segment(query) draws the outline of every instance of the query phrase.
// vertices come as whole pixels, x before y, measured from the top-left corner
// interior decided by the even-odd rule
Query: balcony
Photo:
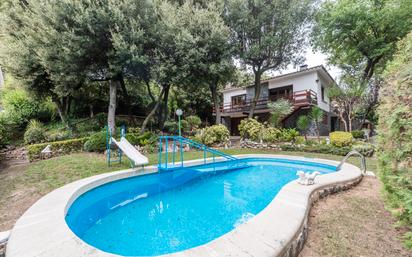
[[[268,103],[281,99],[286,99],[293,103],[295,109],[311,106],[317,104],[317,94],[312,90],[302,90],[300,91],[293,92],[293,94],[288,96],[279,96],[279,95],[275,97],[271,96],[258,99],[256,104],[255,111],[258,113],[269,112]],[[224,103],[221,107],[221,114],[240,113],[248,113],[250,110],[252,102],[252,99],[247,99],[241,103],[237,103],[235,106],[233,103]]]

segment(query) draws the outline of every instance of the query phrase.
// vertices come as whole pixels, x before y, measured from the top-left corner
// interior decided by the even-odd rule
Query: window
[[[232,107],[241,106],[245,104],[246,98],[246,94],[241,95],[233,96],[231,99]]]
[[[322,85],[321,87],[321,99],[324,103],[325,101],[325,89]]]
[[[291,100],[293,97],[293,85],[288,85],[290,86],[286,86],[278,88],[274,88],[269,90],[269,99],[272,101],[276,101],[280,99],[286,99]]]

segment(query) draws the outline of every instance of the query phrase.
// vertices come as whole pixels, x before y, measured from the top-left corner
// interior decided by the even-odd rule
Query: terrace
[[[269,110],[268,103],[276,101],[280,99],[286,99],[292,102],[295,108],[295,110],[299,108],[304,107],[312,106],[317,104],[317,94],[312,90],[299,90],[301,91],[290,92],[286,92],[282,94],[271,94],[268,96],[259,98],[256,104],[255,110],[258,112],[268,112]],[[221,105],[221,114],[237,113],[248,113],[251,107],[253,99],[247,99],[246,95],[242,95],[238,99],[234,99],[229,103],[225,103]]]

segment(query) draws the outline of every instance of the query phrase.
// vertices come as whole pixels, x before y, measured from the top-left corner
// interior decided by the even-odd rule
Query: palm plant
[[[297,120],[297,128],[304,134],[305,140],[306,142],[307,140],[307,131],[309,127],[311,122],[308,116],[304,115],[300,116],[299,116]]]
[[[289,101],[285,99],[281,99],[274,102],[272,102],[268,103],[268,106],[271,111],[270,112],[271,115],[270,120],[271,124],[275,127],[280,127],[282,119],[286,117],[288,115],[292,113],[294,108],[292,103]]]
[[[318,141],[320,144],[320,124],[322,121],[324,117],[324,113],[322,109],[320,107],[316,106],[313,106],[311,110],[309,115],[311,120],[314,122],[315,126],[316,133],[317,135]]]

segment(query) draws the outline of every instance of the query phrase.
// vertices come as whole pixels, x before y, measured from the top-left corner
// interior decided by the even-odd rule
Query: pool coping
[[[345,163],[340,171],[322,175],[317,177],[314,185],[306,186],[298,184],[296,180],[290,182],[283,187],[269,205],[253,218],[231,231],[212,241],[197,247],[174,253],[161,255],[163,257],[199,257],[206,256],[211,257],[234,256],[240,257],[293,256],[297,256],[306,238],[307,230],[307,219],[312,202],[329,193],[343,189],[359,182],[362,178],[361,170],[353,165]],[[106,183],[124,178],[157,172],[157,166],[149,166],[142,170],[124,170],[102,174],[76,181],[55,190],[41,198],[20,217],[13,228],[6,249],[6,257],[73,257],[77,256],[88,257],[119,257],[119,255],[104,252],[85,243],[72,232],[65,221],[65,215],[72,202],[84,192]],[[339,162],[324,159],[270,154],[246,154],[235,156],[239,158],[248,158],[255,157],[288,159],[322,163],[337,166]],[[203,159],[184,162],[189,166],[203,163]]]

